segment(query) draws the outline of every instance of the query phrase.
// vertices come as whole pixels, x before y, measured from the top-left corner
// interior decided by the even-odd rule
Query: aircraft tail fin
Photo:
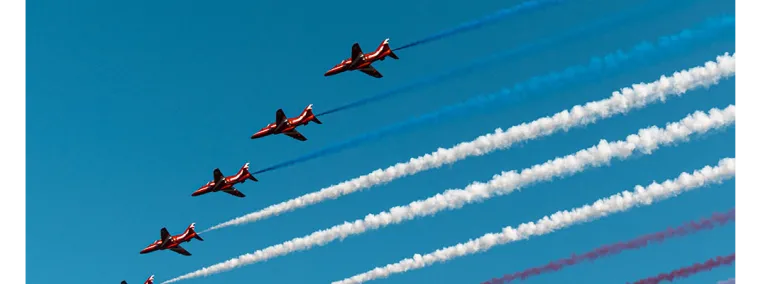
[[[388,56],[394,59],[399,59],[399,58],[392,50],[389,45],[389,40],[388,38],[384,40],[381,45],[382,49],[382,51],[386,52],[390,52],[388,54]]]
[[[243,172],[247,177],[249,179],[253,181],[258,181],[258,179],[257,179],[250,173],[249,168],[249,163],[246,163],[242,168]]]
[[[314,114],[312,110],[312,104],[309,104],[305,110],[306,114],[310,116],[312,121],[318,124],[322,124],[322,123]]]
[[[186,233],[198,240],[203,241],[203,240],[197,233],[194,229],[195,229],[195,223],[191,223],[187,229]]]

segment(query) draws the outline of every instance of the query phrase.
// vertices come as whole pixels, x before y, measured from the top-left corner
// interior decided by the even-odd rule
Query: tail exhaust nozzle
[[[399,58],[391,49],[389,45],[389,38],[388,38],[384,40],[382,44],[384,46],[384,50],[389,52],[387,56],[397,60]]]
[[[312,104],[311,104],[307,106],[306,110],[307,114],[311,116],[312,117],[311,121],[316,123],[318,124],[322,124],[322,122],[318,119],[317,118],[312,111]]]
[[[194,229],[195,227],[195,223],[192,223],[189,227],[188,229],[191,236],[198,240],[203,241],[204,241],[197,233]]]
[[[258,182],[258,179],[257,179],[250,173],[249,168],[249,163],[246,163],[243,167],[243,169],[247,176],[250,180]]]

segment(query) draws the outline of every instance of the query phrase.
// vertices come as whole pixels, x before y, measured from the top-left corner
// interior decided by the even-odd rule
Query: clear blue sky
[[[299,129],[309,140],[303,143],[283,136],[251,140],[249,136],[273,120],[277,107],[293,117],[311,102],[319,112],[594,20],[642,5],[644,1],[571,0],[561,6],[514,17],[488,27],[397,52],[400,61],[388,60],[374,65],[385,77],[378,80],[356,72],[323,78],[322,73],[350,54],[351,43],[357,41],[367,53],[388,36],[395,47],[522,2],[493,0],[475,2],[422,0],[358,1],[94,1],[28,1],[27,218],[27,283],[140,283],[152,273],[161,281],[249,252],[453,188],[461,188],[473,181],[484,181],[503,170],[521,169],[593,145],[600,139],[619,140],[641,128],[678,120],[692,111],[734,104],[734,81],[592,125],[421,174],[264,221],[208,233],[204,240],[184,244],[191,258],[164,251],[140,256],[138,251],[159,237],[161,226],[176,234],[195,221],[200,229],[443,147],[448,147],[501,127],[505,128],[591,100],[606,98],[615,89],[701,64],[735,48],[733,33],[694,47],[689,52],[589,84],[504,107],[450,119],[377,140],[345,152],[260,175],[260,182],[239,185],[248,198],[240,199],[221,193],[191,198],[190,193],[211,179],[214,167],[232,175],[245,161],[259,169],[448,105],[599,56],[693,26],[708,17],[735,13],[734,1],[701,0],[647,14],[583,37],[494,64],[469,75],[373,104],[323,117],[324,124]],[[390,227],[207,278],[188,280],[183,283],[328,283],[419,253],[425,253],[600,198],[634,186],[667,179],[735,155],[734,127],[687,143],[560,180],[541,184],[487,202]],[[734,182],[727,183],[552,234],[375,282],[380,283],[476,283],[576,253],[730,209],[735,205]],[[529,279],[529,283],[624,283],[735,251],[734,225],[729,226]],[[711,283],[734,276],[734,268],[726,267],[683,280],[679,283]]]

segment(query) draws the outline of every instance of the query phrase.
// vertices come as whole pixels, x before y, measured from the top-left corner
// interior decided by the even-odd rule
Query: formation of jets
[[[371,65],[377,61],[382,61],[388,57],[399,59],[393,52],[389,45],[389,39],[385,39],[373,52],[364,53],[358,43],[353,43],[351,57],[343,60],[325,73],[324,76],[332,76],[347,71],[358,70],[374,78],[380,78],[384,77]],[[312,111],[312,104],[309,104],[297,117],[288,118],[281,108],[276,111],[275,121],[267,125],[252,135],[250,139],[256,139],[272,135],[285,135],[300,141],[307,141],[306,137],[296,130],[297,126],[306,126],[311,122],[322,124]],[[245,163],[235,175],[225,177],[219,168],[213,169],[213,180],[206,183],[191,194],[193,196],[198,196],[213,192],[224,192],[243,199],[246,195],[234,187],[237,184],[243,183],[247,180],[258,181],[249,171],[249,163]],[[181,246],[182,243],[189,242],[193,239],[204,241],[195,230],[195,223],[191,223],[182,234],[172,235],[164,226],[160,231],[160,238],[141,250],[140,255],[161,250],[169,250],[185,256],[192,256],[189,252]],[[153,284],[154,274],[146,280],[143,284]],[[125,280],[120,284],[128,284]]]

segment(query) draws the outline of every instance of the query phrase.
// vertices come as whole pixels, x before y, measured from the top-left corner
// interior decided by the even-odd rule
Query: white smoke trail
[[[705,133],[711,130],[733,124],[735,120],[735,106],[731,105],[724,109],[710,109],[709,114],[699,111],[677,122],[668,124],[664,130],[655,126],[643,129],[627,137],[625,141],[608,142],[602,139],[599,144],[570,155],[552,160],[524,170],[519,173],[515,171],[504,172],[486,183],[475,182],[464,189],[451,189],[425,200],[415,201],[406,206],[393,207],[387,212],[382,212],[376,215],[370,214],[353,222],[348,222],[279,244],[189,273],[162,283],[168,283],[223,272],[242,266],[270,259],[297,251],[306,250],[312,247],[326,244],[334,240],[399,223],[419,217],[431,215],[443,210],[462,208],[465,204],[480,202],[498,195],[503,195],[530,184],[576,173],[591,167],[606,165],[614,158],[625,158],[637,152],[649,154],[659,147],[687,140],[692,135]]]
[[[498,233],[490,233],[464,243],[440,249],[425,255],[416,254],[411,258],[404,259],[397,263],[379,267],[364,273],[339,281],[332,284],[343,284],[360,283],[386,277],[396,273],[401,273],[426,267],[439,262],[445,262],[463,256],[483,252],[496,246],[527,239],[534,236],[544,235],[574,225],[591,221],[638,206],[643,206],[675,196],[683,192],[731,178],[735,175],[735,158],[723,158],[715,168],[707,166],[690,174],[686,172],[681,173],[676,179],[663,181],[661,184],[654,182],[645,187],[637,185],[633,192],[625,191],[569,211],[560,211],[540,219],[536,223],[530,222],[521,224],[514,228],[507,226]]]
[[[211,227],[207,231],[253,222],[291,211],[389,182],[396,179],[457,162],[471,156],[481,156],[497,150],[506,149],[516,143],[552,134],[557,131],[565,131],[573,127],[587,125],[603,119],[660,101],[664,101],[668,95],[681,95],[688,91],[701,87],[708,87],[717,83],[722,79],[735,75],[735,57],[726,53],[717,57],[716,62],[709,61],[700,66],[677,72],[670,77],[663,76],[655,82],[638,84],[614,92],[610,98],[575,106],[549,117],[540,118],[532,122],[518,125],[503,131],[499,128],[493,133],[481,136],[470,142],[463,142],[449,149],[440,148],[436,151],[384,169],[379,169],[365,175],[292,199]]]

